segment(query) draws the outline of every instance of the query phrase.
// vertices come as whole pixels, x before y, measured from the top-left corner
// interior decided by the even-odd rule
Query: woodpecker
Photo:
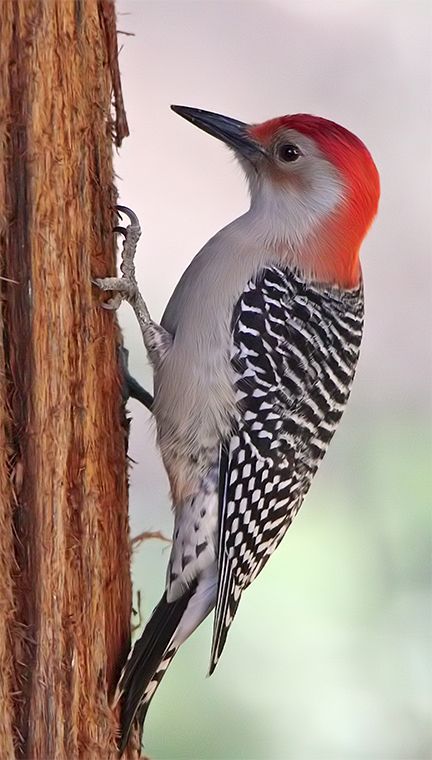
[[[96,282],[104,290],[113,290],[129,300],[137,314],[154,372],[154,411],[159,446],[169,479],[175,516],[172,548],[167,571],[165,592],[129,656],[118,686],[122,709],[120,752],[124,750],[134,722],[142,728],[149,703],[178,648],[214,608],[214,623],[209,672],[215,671],[243,592],[259,574],[285,534],[300,507],[347,404],[359,355],[363,323],[363,287],[358,251],[377,211],[379,196],[379,174],[365,145],[347,129],[327,119],[305,114],[289,115],[252,125],[199,109],[172,105],[173,111],[232,148],[244,171],[250,189],[250,209],[211,238],[193,260],[176,286],[159,326],[151,320],[134,279],[133,265],[123,262],[123,279],[110,278]],[[139,229],[136,217],[128,212],[133,222],[128,229],[134,250]]]

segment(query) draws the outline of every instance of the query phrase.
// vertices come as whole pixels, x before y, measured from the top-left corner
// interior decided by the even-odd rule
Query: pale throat
[[[326,176],[307,190],[295,191],[273,185],[268,181],[251,188],[251,207],[247,214],[250,234],[286,266],[296,268],[309,279],[349,288],[357,286],[360,275],[358,259],[358,245],[354,251],[352,243],[345,234],[346,218],[345,189],[338,178]]]

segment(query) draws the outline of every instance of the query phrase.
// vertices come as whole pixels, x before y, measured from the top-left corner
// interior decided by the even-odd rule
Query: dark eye
[[[301,153],[298,147],[292,144],[284,144],[279,147],[278,151],[278,155],[281,160],[287,162],[292,162],[297,160]]]

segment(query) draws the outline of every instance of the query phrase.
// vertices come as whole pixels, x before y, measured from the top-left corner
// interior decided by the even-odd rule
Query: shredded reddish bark
[[[118,327],[114,316],[100,308],[100,295],[91,287],[91,278],[114,273],[113,210],[116,195],[113,183],[112,134],[118,146],[128,132],[118,68],[114,4],[109,0],[2,0],[0,30],[0,606],[0,758],[116,758],[117,716],[111,713],[109,701],[129,646],[131,601],[130,548],[127,505],[127,435],[117,357]],[[111,112],[111,93],[115,93],[115,124]],[[128,757],[140,754],[135,746]]]

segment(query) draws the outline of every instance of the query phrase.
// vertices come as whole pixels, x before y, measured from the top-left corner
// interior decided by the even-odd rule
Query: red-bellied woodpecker
[[[250,187],[251,209],[216,234],[193,259],[171,297],[160,326],[151,321],[135,282],[132,260],[140,228],[134,216],[128,231],[122,268],[124,278],[98,281],[103,290],[116,290],[135,307],[154,372],[155,386],[154,411],[160,449],[170,482],[175,513],[173,544],[166,577],[166,590],[127,662],[118,687],[122,702],[122,751],[134,721],[142,724],[152,696],[176,651],[214,607],[215,611],[210,674],[219,660],[242,593],[260,572],[280,542],[302,502],[347,403],[359,354],[363,320],[363,292],[358,250],[378,208],[379,174],[365,145],[348,130],[326,119],[302,114],[284,116],[255,126],[198,109],[176,106],[172,110],[232,147],[244,170]]]

